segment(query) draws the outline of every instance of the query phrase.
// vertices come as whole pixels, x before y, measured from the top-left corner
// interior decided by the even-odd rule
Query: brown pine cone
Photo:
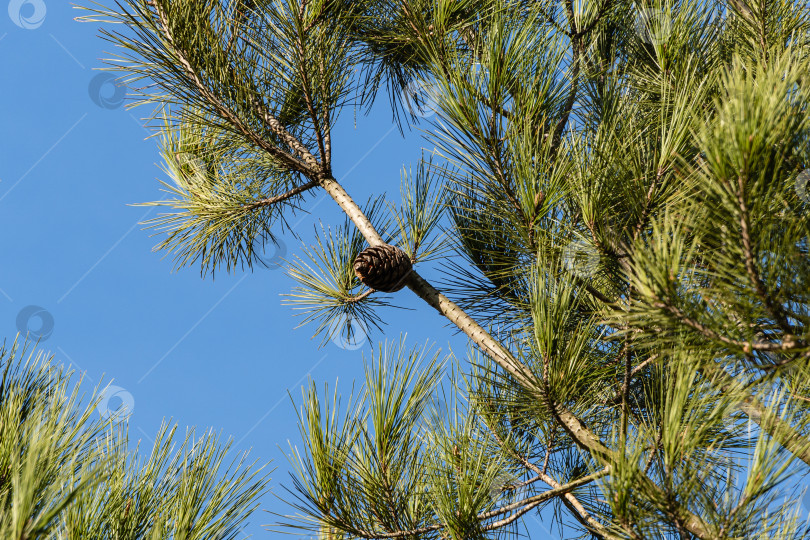
[[[385,244],[367,248],[359,254],[354,263],[354,270],[357,277],[368,287],[383,292],[397,292],[406,285],[408,275],[412,268],[412,264],[407,254],[395,246]]]

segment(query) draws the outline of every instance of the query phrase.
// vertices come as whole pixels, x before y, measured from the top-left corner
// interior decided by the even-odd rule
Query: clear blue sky
[[[11,0],[8,15],[0,12],[0,69],[4,75],[0,111],[3,119],[0,146],[0,326],[7,341],[13,339],[20,326],[43,330],[42,347],[52,352],[57,362],[75,365],[91,385],[112,380],[118,396],[110,404],[123,400],[132,406],[130,433],[148,445],[164,418],[172,418],[181,426],[210,427],[235,440],[238,451],[252,448],[252,456],[273,461],[273,491],[281,492],[279,482],[288,483],[288,463],[283,454],[300,436],[288,390],[299,401],[301,386],[309,375],[321,384],[339,379],[344,390],[362,378],[361,356],[387,336],[376,333],[358,350],[345,350],[332,343],[321,349],[311,327],[295,328],[299,321],[280,297],[295,285],[281,270],[260,269],[202,280],[196,267],[173,272],[173,260],[151,250],[158,240],[137,223],[155,214],[130,204],[161,199],[158,146],[141,124],[145,111],[123,107],[120,92],[99,69],[112,46],[97,37],[98,26],[73,21],[79,13],[62,0]],[[403,138],[393,124],[384,97],[372,116],[363,117],[346,110],[334,136],[335,173],[356,200],[385,191],[397,201],[401,167],[417,162],[423,141],[415,131]],[[431,309],[407,290],[396,295],[397,302],[415,311],[383,310],[389,339],[406,332],[411,344],[430,342],[444,349],[464,350],[464,341]],[[333,202],[319,194],[310,204],[318,204],[311,215],[300,214],[289,222],[310,241],[317,218],[336,224],[343,220]],[[557,539],[547,516],[526,519],[532,538]],[[246,531],[256,538],[277,537],[260,526],[276,520],[267,513],[256,513]],[[262,508],[281,513],[290,510],[271,494],[262,501]],[[295,240],[287,235],[287,257],[301,252]]]

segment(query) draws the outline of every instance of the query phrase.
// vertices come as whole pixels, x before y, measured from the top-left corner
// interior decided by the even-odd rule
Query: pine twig
[[[243,206],[244,210],[252,210],[260,207],[269,206],[288,199],[315,187],[319,187],[317,181],[311,181],[306,184],[294,188],[283,194],[263,199]]]

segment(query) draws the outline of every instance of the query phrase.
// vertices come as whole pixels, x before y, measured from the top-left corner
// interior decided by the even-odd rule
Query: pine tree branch
[[[611,469],[610,466],[606,466],[603,470],[570,482],[563,485],[557,484],[553,489],[483,514],[479,514],[479,519],[486,519],[518,509],[517,513],[503,520],[488,525],[484,530],[493,530],[505,526],[514,521],[519,517],[545,501],[557,496],[569,494],[572,490],[592,482],[609,474]]]
[[[486,353],[503,369],[518,381],[526,388],[534,388],[533,377],[525,366],[519,362],[496,340],[473,319],[457,305],[436,289],[413,269],[408,278],[408,287],[421,298],[452,322]]]
[[[583,424],[574,414],[562,407],[553,400],[546,389],[541,388],[540,392],[545,394],[544,400],[552,415],[569,435],[576,444],[590,453],[605,466],[609,465],[619,459],[615,452],[609,449],[591,432]],[[675,502],[664,512],[673,519],[682,523],[694,535],[702,540],[708,540],[715,538],[699,517]],[[651,480],[646,474],[641,474],[638,479],[641,490],[650,495],[653,500],[665,500],[666,496],[662,489]]]
[[[362,210],[348,194],[338,182],[332,176],[322,172],[316,176],[318,181],[321,186],[333,199],[344,212],[364,237],[370,246],[384,245],[385,242]]]
[[[750,219],[744,192],[745,185],[743,175],[739,175],[738,180],[738,191],[737,196],[740,212],[740,226],[746,270],[755,292],[771,315],[783,331],[789,336],[793,334],[793,329],[779,303],[774,303],[760,277],[755,260],[750,232]]]
[[[810,440],[800,434],[787,422],[772,412],[751,394],[748,394],[738,406],[739,410],[745,414],[761,428],[795,456],[808,465],[810,465]],[[724,371],[718,369],[717,374],[724,379],[724,390],[728,391],[731,387],[732,379],[730,375]],[[658,358],[657,353],[634,368],[634,373]],[[613,399],[614,403],[619,395]]]
[[[790,424],[768,409],[752,395],[748,395],[740,405],[739,409],[790,452],[806,464],[810,466],[810,440],[798,433]]]
[[[257,98],[252,103],[254,110],[273,133],[280,137],[289,147],[294,149],[301,157],[305,165],[304,169],[299,171],[311,178],[319,168],[318,162],[314,155],[301,142],[288,132],[276,117],[272,115],[265,105]],[[285,153],[284,154],[293,159],[300,164],[299,160]]]
[[[361,294],[349,297],[342,300],[347,304],[360,302],[361,301],[373,293],[376,292],[375,289],[369,288]]]
[[[328,8],[331,4],[330,0],[326,0],[322,2],[322,3],[317,14],[316,14],[304,28],[304,33],[308,33],[311,29],[322,21],[323,17],[326,13]],[[306,5],[307,2],[302,2],[302,5]]]
[[[312,165],[317,166],[317,162],[301,143],[284,128],[278,120],[274,117],[256,100],[254,105],[264,121],[274,134],[278,136],[289,146],[298,152],[305,159],[302,161],[270,143],[250,129],[237,114],[228,107],[205,85],[186,57],[184,53],[176,44],[172,34],[167,16],[156,0],[147,0],[146,4],[153,8],[159,22],[160,29],[186,74],[202,97],[216,110],[218,114],[227,120],[254,144],[266,151],[275,158],[297,172],[304,174],[311,173],[315,170]]]
[[[413,269],[408,276],[408,288],[446,317],[492,358],[492,360],[513,377],[525,388],[533,393],[542,392],[538,385],[537,379],[496,340],[462,309],[437,290]],[[552,401],[550,408],[553,415],[578,446],[590,452],[604,465],[608,465],[616,460],[615,452],[608,449],[574,414]],[[371,246],[384,244],[382,238],[360,208],[333,177],[323,177],[320,183],[354,223]],[[708,540],[712,537],[699,517],[678,505],[670,511],[673,516],[684,523],[689,531],[702,540]],[[664,496],[661,490],[648,476],[642,476],[640,480],[645,490],[659,498]]]
[[[585,35],[595,28],[596,26],[601,20],[608,12],[612,4],[612,0],[606,0],[599,8],[596,15],[592,21],[587,25],[583,28],[573,33],[574,36],[581,37]]]
[[[573,5],[571,0],[566,0],[565,5],[569,22],[572,52],[572,59],[573,69],[571,77],[571,86],[569,90],[569,94],[563,107],[562,116],[555,127],[552,137],[552,141],[550,155],[555,156],[561,140],[563,132],[567,124],[577,96],[579,83],[580,65],[580,57],[582,53],[582,36],[576,34],[576,25],[573,10]]]
[[[502,142],[498,135],[494,109],[489,118],[489,127],[488,146],[489,154],[493,161],[495,175],[507,198],[514,208],[516,215],[523,216],[523,210],[517,199],[513,188],[512,183],[505,173],[502,156],[503,146]]]
[[[618,307],[617,303],[609,298],[604,294],[598,290],[589,282],[581,277],[577,275],[572,275],[572,278],[590,294],[605,305],[609,307]]]
[[[247,13],[247,11],[253,8],[252,4],[252,0],[248,0],[237,4],[236,10],[233,21],[232,20],[230,35],[225,49],[226,57],[230,55],[232,48],[241,32],[243,20]]]
[[[556,21],[552,15],[547,13],[541,6],[539,10],[545,17],[546,22],[552,25],[557,31],[566,36],[571,37],[570,31],[566,30]]]
[[[516,513],[504,519],[489,524],[483,527],[484,531],[496,530],[512,523],[518,518],[544,502],[558,496],[569,494],[572,490],[592,482],[609,474],[609,466],[603,470],[573,481],[563,485],[558,485],[552,489],[516,502],[479,514],[475,518],[482,521],[507,513],[516,511]],[[426,533],[444,530],[446,526],[438,524],[416,529],[381,533],[375,533],[371,531],[361,530],[352,531],[362,538],[399,538],[422,535]]]
[[[526,389],[535,393],[539,391],[537,379],[497,341],[463,310],[431,285],[413,269],[408,275],[408,287],[424,300],[452,322],[499,365]],[[578,446],[589,451],[605,466],[609,465],[617,459],[614,452],[610,450],[573,414],[558,404],[552,402],[550,409],[553,415],[572,438]],[[322,175],[321,184],[355,224],[371,246],[384,244],[383,240],[362,211],[334,178]],[[677,506],[669,512],[676,518],[684,523],[689,531],[702,540],[708,540],[712,537],[698,516],[694,515],[684,508]],[[660,488],[647,476],[642,476],[640,480],[644,489],[658,498],[664,495]]]
[[[319,186],[318,181],[310,181],[310,182],[292,189],[287,192],[286,193],[260,200],[242,207],[246,210],[251,210],[265,206],[269,206],[288,199],[315,187]]]
[[[331,171],[331,116],[329,108],[324,105],[323,110],[322,126],[323,132],[323,147],[324,153],[322,157],[323,164],[326,164],[327,170]],[[326,78],[325,73],[324,59],[323,55],[319,55],[318,61],[318,65],[321,77],[321,81],[322,85],[325,85]],[[325,93],[326,89],[322,86],[321,91]],[[324,6],[327,5],[325,1]]]
[[[652,355],[640,363],[632,369],[631,373],[631,377],[635,376],[639,372],[644,368],[650,364],[658,359],[660,355],[656,353]]]
[[[664,310],[672,315],[675,319],[683,324],[692,328],[700,333],[705,337],[741,349],[746,352],[756,351],[771,352],[789,352],[802,347],[794,340],[792,336],[785,336],[785,339],[780,343],[757,341],[745,341],[735,340],[719,334],[713,330],[687,316],[683,311],[678,308],[660,300],[658,297],[653,297],[656,301],[652,303],[653,307]]]
[[[407,286],[415,293],[452,322],[495,361],[498,365],[526,386],[531,387],[533,377],[524,365],[520,364],[502,345],[485,331],[475,320],[418,274],[414,269],[408,275]],[[334,178],[324,175],[320,180],[321,185],[353,222],[371,246],[383,245],[385,242],[359,207]]]
[[[739,410],[745,414],[770,436],[778,442],[792,454],[808,465],[810,465],[810,439],[797,432],[795,428],[770,410],[764,405],[752,394],[748,393],[738,405]],[[725,392],[731,390],[733,383],[732,376],[723,370],[715,370],[716,374],[723,380],[722,388]]]
[[[437,290],[413,269],[408,275],[408,287],[415,293],[452,322],[495,361],[504,370],[526,389],[533,393],[543,394],[533,374],[473,319],[457,305]],[[617,459],[615,452],[610,450],[572,413],[552,400],[549,404],[553,415],[578,446],[590,452],[605,466],[609,465]],[[319,176],[321,185],[349,217],[371,246],[384,244],[383,240],[363,212],[334,178],[322,172]],[[683,523],[690,532],[702,540],[709,540],[712,536],[698,516],[679,506],[676,506],[668,512],[675,519]],[[663,491],[647,476],[643,475],[640,479],[643,490],[661,500],[664,496]]]
[[[609,534],[604,526],[592,517],[577,498],[572,493],[565,493],[563,496],[564,502],[569,508],[578,521],[584,525],[590,532],[601,537],[610,539],[614,538]],[[543,467],[541,468],[534,464],[521,454],[506,445],[500,436],[484,420],[485,424],[501,448],[506,450],[526,468],[536,473],[538,478],[553,488],[558,488],[561,486],[553,477],[546,473],[546,467],[549,454],[547,451]],[[605,470],[607,475],[609,472],[609,465]]]
[[[466,46],[475,56],[478,60],[479,64],[483,64],[484,60],[483,51],[476,45],[477,35],[471,27],[467,27],[460,34]],[[475,85],[472,85],[476,98],[488,107],[508,120],[512,119],[511,111],[504,109],[502,104],[493,102],[486,97]],[[512,78],[510,73],[505,74],[510,79],[506,89],[511,93],[514,92]],[[447,76],[447,66],[442,66],[446,76]]]
[[[630,388],[632,377],[632,355],[629,349],[628,342],[629,338],[625,335],[625,343],[623,349],[623,353],[625,357],[624,370],[624,378],[620,393],[621,393],[622,416],[620,429],[621,445],[625,447],[627,438],[628,424],[628,419],[630,415]]]
[[[308,73],[305,67],[306,63],[306,56],[304,48],[305,31],[303,29],[298,34],[295,44],[298,57],[298,66],[299,74],[302,78],[304,99],[312,122],[321,159],[321,163],[328,169],[327,155],[325,149],[323,133],[321,128],[319,115],[317,113],[312,99],[312,95]],[[306,4],[304,1],[301,5],[301,12],[298,19],[303,23],[303,14]]]
[[[648,189],[645,199],[645,201],[642,213],[634,228],[632,237],[633,241],[637,240],[643,228],[646,224],[650,213],[652,209],[652,199],[656,188],[661,178],[665,172],[663,169],[659,169],[656,174],[655,178]],[[629,252],[629,249],[624,250]]]

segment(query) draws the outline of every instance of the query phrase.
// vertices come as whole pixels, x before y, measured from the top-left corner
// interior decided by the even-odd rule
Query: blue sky
[[[130,434],[148,445],[163,420],[170,418],[181,426],[210,427],[235,441],[235,448],[272,462],[273,491],[280,492],[279,483],[288,481],[288,464],[283,452],[298,441],[298,428],[288,391],[299,400],[301,387],[311,375],[320,385],[338,380],[347,393],[353,381],[362,379],[362,356],[381,340],[406,334],[409,344],[433,343],[438,347],[464,351],[464,342],[436,313],[407,290],[397,293],[396,302],[414,311],[387,309],[380,313],[389,324],[354,351],[329,343],[321,349],[313,327],[294,328],[300,321],[280,297],[295,285],[280,269],[260,269],[201,279],[198,267],[175,271],[172,259],[151,251],[158,239],[138,224],[156,213],[131,204],[161,199],[159,157],[156,142],[142,126],[146,110],[126,108],[122,93],[105,72],[96,71],[113,46],[97,37],[98,25],[74,22],[78,12],[65,1],[11,0],[7,14],[0,12],[0,68],[4,74],[0,106],[3,122],[0,137],[0,243],[0,334],[10,341],[20,329],[40,334],[41,347],[51,352],[58,363],[72,364],[90,385],[115,385],[107,404],[113,408],[124,402],[131,406]],[[386,190],[397,201],[401,167],[417,163],[423,142],[416,131],[403,138],[393,124],[385,98],[369,118],[346,111],[334,135],[334,171],[357,201]],[[318,219],[338,225],[343,219],[332,200],[319,193],[309,201],[312,214],[299,214],[289,221],[309,240]],[[245,531],[260,539],[276,536],[260,527],[275,520],[268,513],[256,513]],[[262,501],[262,508],[282,513],[289,509],[271,494]],[[558,538],[533,519],[528,519],[535,538]],[[296,239],[285,235],[287,257],[301,252]]]

